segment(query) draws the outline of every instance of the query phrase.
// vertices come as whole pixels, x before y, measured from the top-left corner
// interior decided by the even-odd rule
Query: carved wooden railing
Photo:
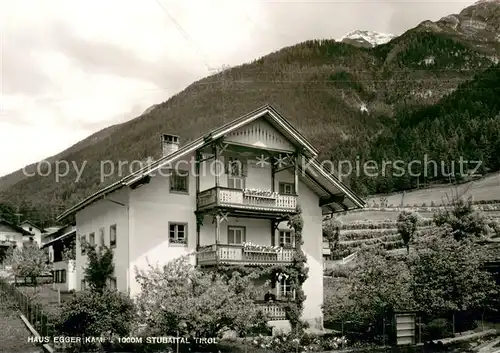
[[[289,249],[281,248],[277,251],[271,250],[255,250],[245,249],[243,245],[223,244],[213,244],[215,245],[206,246],[199,249],[196,256],[198,265],[230,264],[249,265],[272,265],[278,263],[282,263],[286,264],[292,262],[295,251],[295,249]]]
[[[261,309],[266,316],[271,320],[285,320],[286,316],[285,315],[285,309],[281,306],[277,304],[273,303],[257,303],[257,304]]]
[[[277,195],[274,197],[256,195],[247,193],[243,190],[220,187],[216,187],[200,192],[198,195],[198,208],[200,209],[212,206],[219,206],[243,208],[261,210],[295,211],[297,204],[297,195]]]

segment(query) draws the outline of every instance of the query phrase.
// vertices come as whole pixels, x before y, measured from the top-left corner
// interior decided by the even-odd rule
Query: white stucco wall
[[[23,229],[33,234],[33,238],[34,240],[38,245],[40,248],[43,244],[42,243],[42,234],[41,230],[27,223],[20,224]],[[27,241],[28,239],[29,241],[30,236],[25,236]]]
[[[196,247],[196,218],[194,212],[196,208],[196,182],[194,176],[190,173],[188,194],[170,192],[169,172],[165,170],[150,179],[150,183],[130,192],[130,261],[131,271],[129,276],[130,282],[130,293],[135,296],[140,290],[140,286],[136,279],[136,273],[135,268],[148,270],[148,263],[152,265],[163,265],[176,258],[194,251]],[[187,247],[180,244],[169,244],[169,222],[187,223]],[[195,257],[191,256],[191,262],[195,265]],[[193,156],[189,156],[184,160],[189,162]],[[188,169],[188,164],[180,164],[184,168]]]
[[[116,248],[114,248],[115,274],[117,281],[117,289],[126,292],[127,286],[129,268],[128,247],[129,224],[128,207],[129,189],[121,189],[104,198],[92,204],[80,211],[76,215],[76,228],[77,232],[76,249],[76,288],[80,291],[83,278],[83,269],[87,262],[87,256],[81,254],[80,237],[85,234],[87,241],[90,233],[95,233],[95,241],[97,245],[100,240],[100,229],[104,227],[104,237],[106,246],[110,247],[110,225],[116,225]],[[109,200],[113,200],[126,205],[124,206],[115,203]]]
[[[303,319],[309,322],[312,327],[322,327],[323,317],[322,311],[323,297],[323,268],[322,245],[322,212],[319,206],[319,198],[305,183],[299,182],[299,203],[302,209],[302,216],[304,221],[302,234],[304,242],[302,249],[307,257],[307,265],[309,268],[308,278],[303,285],[304,292],[307,298],[304,304]]]

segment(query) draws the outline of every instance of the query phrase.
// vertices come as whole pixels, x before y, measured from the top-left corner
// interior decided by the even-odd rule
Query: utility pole
[[[17,225],[20,225],[21,216],[24,214],[20,213],[16,213],[14,214],[17,218]]]
[[[228,86],[229,88],[227,77],[227,71],[231,68],[229,65],[223,64],[222,66],[214,68],[209,68],[209,71],[213,72],[217,75],[221,75],[221,81],[220,81],[222,85],[221,90],[222,110],[225,121],[226,115],[226,104],[227,98],[226,96],[228,92]]]

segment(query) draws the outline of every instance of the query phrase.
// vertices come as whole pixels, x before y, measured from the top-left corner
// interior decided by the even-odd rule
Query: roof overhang
[[[42,248],[48,247],[56,242],[61,241],[73,235],[76,235],[76,229],[74,230],[72,230],[54,239],[42,245]]]

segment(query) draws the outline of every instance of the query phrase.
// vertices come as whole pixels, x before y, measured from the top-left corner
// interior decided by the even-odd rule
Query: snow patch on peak
[[[373,31],[363,30],[355,30],[346,34],[346,35],[339,39],[339,41],[350,40],[358,40],[365,41],[373,46],[384,44],[396,37],[395,35],[391,34],[377,32]]]

